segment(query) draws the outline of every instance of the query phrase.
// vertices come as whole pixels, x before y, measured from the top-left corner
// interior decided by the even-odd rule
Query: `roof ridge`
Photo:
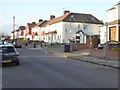
[[[49,26],[51,24],[53,24],[52,21],[58,20],[58,22],[61,21],[67,17],[70,13],[67,13],[63,15],[53,19],[48,21]]]
[[[57,19],[64,16],[65,16],[66,18],[67,14],[69,15],[70,13],[66,13],[66,14],[59,16],[56,18],[55,18],[51,20]]]
[[[39,22],[32,28],[39,26],[43,21]]]
[[[73,14],[80,14],[91,15],[91,14],[84,13],[80,13],[70,12]]]
[[[44,20],[39,26],[42,26],[40,25],[44,26],[44,24],[48,22],[48,20]]]

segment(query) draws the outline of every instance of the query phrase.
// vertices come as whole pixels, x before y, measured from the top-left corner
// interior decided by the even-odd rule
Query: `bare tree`
[[[5,32],[0,32],[0,39],[4,38],[5,39],[9,38],[10,36],[4,33]]]

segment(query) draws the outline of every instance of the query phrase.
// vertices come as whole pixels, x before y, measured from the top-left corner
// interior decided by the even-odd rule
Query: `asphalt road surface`
[[[23,49],[18,49],[18,51],[20,54],[20,65],[18,66],[12,64],[4,65],[3,64],[2,73],[2,87],[5,88],[117,88],[118,86],[118,70],[113,68],[102,66],[90,63],[77,60],[67,59],[69,58],[64,58],[47,53],[44,50],[40,49],[31,49],[21,48]]]

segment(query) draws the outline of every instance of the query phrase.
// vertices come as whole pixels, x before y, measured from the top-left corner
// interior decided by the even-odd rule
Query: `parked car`
[[[19,53],[18,52],[13,45],[0,45],[0,58],[2,59],[0,59],[2,63],[2,64],[7,63],[16,63],[14,64],[19,65]]]
[[[13,44],[15,48],[22,48],[22,44],[19,42],[14,42]]]

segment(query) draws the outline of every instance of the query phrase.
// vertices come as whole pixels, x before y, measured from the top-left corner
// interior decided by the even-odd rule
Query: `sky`
[[[82,13],[91,14],[99,19],[99,20],[103,20],[105,23],[107,19],[107,15],[106,11],[115,5],[120,1],[118,0],[1,0],[0,3],[0,32],[11,35],[10,34],[13,29],[13,16],[15,16],[15,21],[16,27],[15,25],[16,30],[19,26],[23,25],[26,26],[28,22],[29,23],[34,22],[38,22],[39,19],[48,20],[50,19],[50,15],[55,15],[55,17],[57,17],[63,15],[64,10],[69,10],[71,12]]]

